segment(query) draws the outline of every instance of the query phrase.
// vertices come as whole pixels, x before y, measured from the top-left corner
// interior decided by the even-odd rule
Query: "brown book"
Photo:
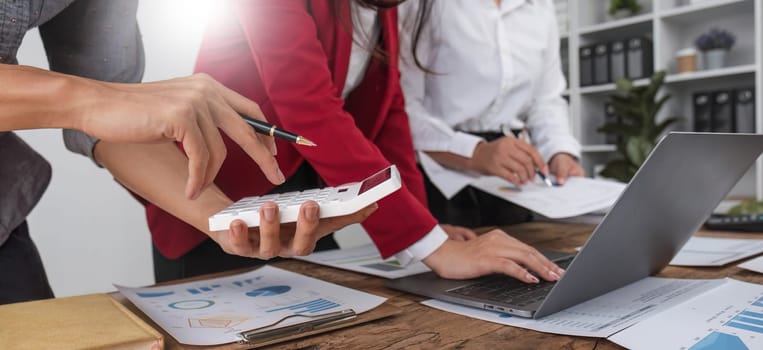
[[[138,350],[163,349],[164,344],[162,335],[105,293],[88,295],[11,304],[0,306],[0,349],[29,350],[47,349],[45,350],[62,349],[72,350],[79,349],[101,349]]]

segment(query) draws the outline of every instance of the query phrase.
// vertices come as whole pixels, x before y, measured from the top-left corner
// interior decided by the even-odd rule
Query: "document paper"
[[[395,258],[383,259],[373,243],[352,248],[344,249],[337,249],[318,252],[313,253],[308,256],[298,257],[293,258],[318,264],[372,275],[390,279],[403,277],[420,273],[431,271],[427,266],[420,262],[415,263],[407,266],[402,266]]]
[[[752,271],[760,273],[763,273],[763,256],[761,257],[755,258],[738,265],[738,267],[746,269]]]
[[[637,282],[564,310],[537,320],[513,316],[506,314],[453,304],[437,300],[428,300],[421,303],[425,305],[442,310],[491,322],[543,332],[576,336],[607,337],[661,310],[671,307],[722,284],[724,280],[694,280],[648,277]]]
[[[521,206],[552,219],[558,219],[571,217],[610,208],[627,186],[619,182],[581,177],[572,177],[562,186],[549,187],[539,182],[526,185],[519,188],[500,178],[492,176],[488,177],[482,177],[470,185],[503,199]]]
[[[722,285],[695,298],[657,314],[609,338],[613,342],[630,349],[675,349],[698,350],[734,350],[763,349],[763,286],[729,279]]]
[[[741,239],[721,238],[699,237],[692,237],[672,260],[669,265],[684,266],[721,266],[732,262],[738,260],[763,253],[763,240],[759,239]]]
[[[265,266],[248,273],[167,286],[136,288],[117,286],[120,292],[179,342],[190,345],[216,345],[239,341],[237,333],[276,324],[283,326],[304,322],[309,319],[298,315],[313,316],[348,309],[361,313],[376,307],[385,302],[384,298],[269,266]],[[291,314],[297,316],[283,319]]]

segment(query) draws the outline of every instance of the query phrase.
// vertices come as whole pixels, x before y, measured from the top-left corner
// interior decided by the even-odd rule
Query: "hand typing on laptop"
[[[528,271],[529,269],[545,280],[556,281],[564,274],[564,270],[560,268],[535,249],[510,236],[498,228],[473,239],[461,241],[450,238],[423,261],[427,265],[441,277],[453,279],[468,279],[494,273],[505,274],[527,283],[539,283],[539,279]]]

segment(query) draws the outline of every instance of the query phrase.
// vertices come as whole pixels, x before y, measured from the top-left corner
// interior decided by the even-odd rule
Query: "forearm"
[[[425,153],[444,167],[460,171],[479,171],[473,157],[465,157],[461,155],[449,152],[438,152],[430,151]],[[484,147],[486,143],[485,142],[481,142],[476,145],[474,153],[476,154],[480,148]]]
[[[106,167],[119,182],[135,193],[183,221],[206,233],[209,233],[207,218],[233,202],[213,184],[204,190],[196,200],[189,200],[184,194],[186,181],[188,173],[187,160],[173,143],[149,144],[137,144],[115,143],[100,141],[95,148],[95,157],[99,163]]]
[[[24,66],[0,64],[0,85],[5,87],[0,94],[0,103],[3,107],[0,111],[0,131],[41,128],[56,128],[81,129],[81,119],[97,92],[99,83],[95,81]]]

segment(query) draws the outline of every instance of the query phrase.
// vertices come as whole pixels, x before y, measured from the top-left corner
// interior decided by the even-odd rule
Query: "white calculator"
[[[287,223],[297,221],[301,204],[307,200],[314,200],[320,205],[319,213],[321,218],[340,216],[351,214],[369,205],[398,190],[401,186],[401,178],[396,166],[392,165],[374,174],[361,182],[326,188],[249,197],[243,198],[209,218],[210,231],[228,230],[231,222],[237,219],[243,220],[250,228],[259,226],[260,217],[259,210],[260,206],[268,201],[273,201],[279,206],[280,223]]]

